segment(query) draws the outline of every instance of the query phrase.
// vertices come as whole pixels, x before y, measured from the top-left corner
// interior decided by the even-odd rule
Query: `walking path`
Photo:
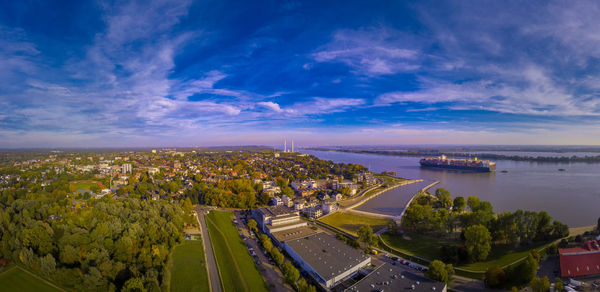
[[[378,196],[388,191],[398,187],[408,185],[414,183],[420,182],[424,181],[421,179],[417,179],[419,180],[406,180],[392,186],[386,188],[366,197],[364,197],[364,193],[362,196],[365,198],[363,198],[358,202],[350,206],[345,208],[347,210],[353,209],[360,206],[365,203],[369,200]]]
[[[206,263],[209,279],[209,285],[210,291],[215,292],[221,292],[222,290],[221,286],[219,270],[218,270],[212,246],[209,236],[207,226],[204,217],[204,210],[198,207],[195,208],[198,221],[200,222],[201,230],[202,234],[203,246],[205,250]]]

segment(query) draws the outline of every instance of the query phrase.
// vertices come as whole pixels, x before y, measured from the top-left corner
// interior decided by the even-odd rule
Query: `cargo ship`
[[[460,159],[448,158],[444,155],[438,157],[432,158],[424,158],[420,160],[420,165],[423,167],[450,169],[464,170],[480,172],[488,172],[495,171],[496,166],[495,162],[491,162],[488,160],[479,160],[475,157],[474,159]]]

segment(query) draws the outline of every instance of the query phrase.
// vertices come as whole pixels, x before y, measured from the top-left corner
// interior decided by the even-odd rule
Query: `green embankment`
[[[390,219],[379,218],[355,214],[350,213],[346,212],[338,212],[327,216],[319,220],[324,223],[331,225],[349,233],[356,236],[359,228],[363,225],[367,225],[371,226],[374,232],[376,232],[383,228],[385,228],[390,221]]]
[[[206,217],[207,225],[221,280],[223,291],[268,291],[264,280],[258,271],[243,241],[240,237],[236,228],[232,222],[233,218],[231,212],[217,211],[212,210]]]
[[[185,240],[182,244],[175,247],[172,256],[172,265],[170,269],[171,276],[170,283],[170,290],[174,292],[185,291],[210,291],[209,286],[203,247],[201,240]]]
[[[400,235],[383,234],[381,237],[386,243],[401,253],[406,257],[415,256],[422,258],[429,261],[442,258],[441,247],[447,244],[458,244],[454,241],[445,241],[438,238],[434,238],[423,236],[414,236],[409,240],[405,239]],[[514,263],[525,257],[534,248],[538,250],[549,243],[541,243],[534,246],[530,246],[518,248],[514,248],[500,245],[493,246],[491,251],[486,261],[459,265],[455,267],[464,270],[463,275],[475,278],[480,278],[482,274],[490,267],[495,266],[499,266],[503,267]]]
[[[5,291],[17,291],[24,292],[28,291],[43,292],[51,292],[62,291],[55,288],[18,267],[14,266],[7,270],[0,273],[0,290]]]

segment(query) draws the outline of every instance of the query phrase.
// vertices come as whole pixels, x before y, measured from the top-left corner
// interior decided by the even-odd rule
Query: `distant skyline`
[[[588,1],[419,1],[415,3],[402,1],[113,1],[5,1],[0,4],[0,148],[35,147],[176,147],[226,145],[265,145],[282,147],[284,139],[294,140],[296,147],[327,145],[440,144],[600,145],[600,2]]]

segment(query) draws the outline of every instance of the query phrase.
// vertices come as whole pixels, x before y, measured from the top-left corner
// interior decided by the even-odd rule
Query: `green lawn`
[[[232,222],[233,217],[231,212],[217,211],[212,210],[209,214],[205,216],[210,237],[217,263],[224,291],[268,291],[264,280],[258,271],[252,258]]]
[[[449,241],[438,238],[411,236],[411,240],[404,239],[399,235],[395,235],[383,234],[382,237],[389,245],[402,252],[408,255],[415,255],[428,260],[441,259],[440,249],[442,245],[449,244],[453,244],[457,245],[457,241]],[[489,267],[496,266],[504,266],[512,263],[526,256],[531,249],[542,247],[544,243],[533,246],[515,248],[499,245],[493,246],[491,251],[486,261],[459,265],[457,268],[478,272],[485,272]]]
[[[81,181],[77,182],[73,182],[71,183],[70,184],[75,186],[76,190],[90,190],[92,186],[98,186],[101,188],[103,188],[102,184],[100,182],[92,181]]]
[[[209,286],[203,247],[201,240],[185,240],[182,244],[175,247],[173,251],[172,261],[172,265],[170,269],[171,276],[170,285],[171,291],[177,292],[180,291],[209,291]]]
[[[356,235],[359,228],[363,225],[370,225],[375,233],[388,225],[390,219],[379,218],[361,215],[345,212],[337,212],[320,219],[321,222],[328,224],[343,230],[351,234]]]
[[[43,281],[37,278],[22,270],[21,268],[14,266],[8,270],[4,271],[0,274],[0,290],[5,291],[18,291],[23,292],[30,291],[41,292],[50,291],[54,292],[59,290],[49,285]]]

